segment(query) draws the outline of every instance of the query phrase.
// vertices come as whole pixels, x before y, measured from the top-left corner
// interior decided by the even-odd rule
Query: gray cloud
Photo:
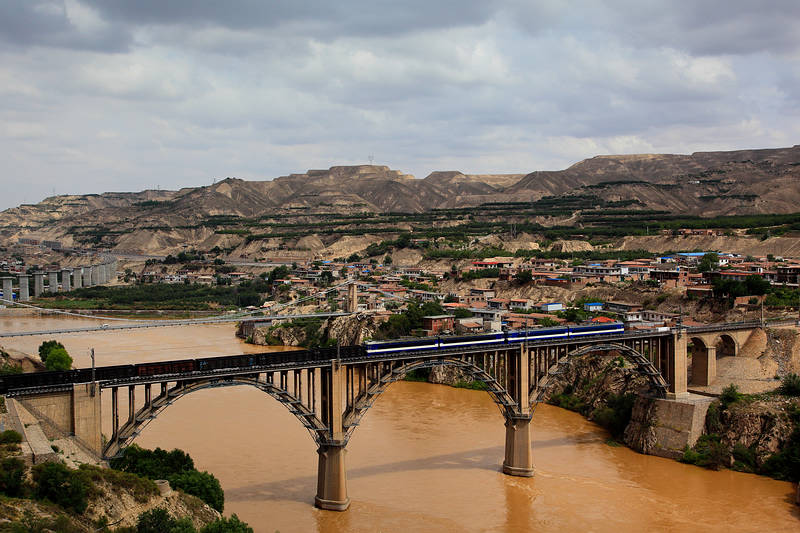
[[[0,209],[52,194],[200,185],[225,175],[264,180],[314,167],[362,163],[373,153],[376,161],[422,177],[432,170],[457,168],[469,172],[519,172],[568,166],[581,158],[608,152],[668,152],[792,145],[798,138],[800,66],[800,5],[790,2],[611,0],[570,3],[518,0],[439,2],[420,1],[260,2],[69,0],[0,2],[0,120],[0,156],[4,161]]]

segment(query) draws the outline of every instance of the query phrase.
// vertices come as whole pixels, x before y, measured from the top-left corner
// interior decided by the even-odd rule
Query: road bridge
[[[120,453],[155,417],[175,401],[198,390],[245,385],[259,389],[283,404],[310,433],[318,448],[318,484],[315,504],[322,509],[345,510],[349,504],[346,482],[345,456],[347,443],[364,415],[389,385],[414,370],[443,365],[459,368],[474,379],[482,382],[504,416],[506,433],[502,471],[508,475],[533,476],[530,428],[533,406],[544,397],[555,375],[563,372],[572,359],[592,352],[622,356],[650,381],[650,395],[670,399],[687,397],[687,340],[705,335],[727,335],[740,340],[759,327],[761,323],[736,323],[705,328],[663,328],[610,335],[532,341],[527,343],[475,345],[368,356],[361,346],[255,354],[73,370],[66,373],[47,373],[5,378],[4,391],[46,422],[74,436],[95,453],[109,458]],[[101,396],[111,394],[111,434],[105,443],[101,434]]]

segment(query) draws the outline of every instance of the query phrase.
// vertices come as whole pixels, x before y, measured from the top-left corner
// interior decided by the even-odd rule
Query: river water
[[[605,431],[574,413],[544,405],[538,406],[533,423],[535,478],[516,478],[500,473],[504,438],[503,416],[485,393],[422,383],[401,382],[392,385],[365,416],[348,446],[347,465],[350,509],[342,514],[314,509],[317,458],[312,438],[283,406],[255,388],[239,387],[200,391],[177,401],[143,431],[137,442],[144,447],[180,448],[191,454],[197,467],[218,476],[226,494],[225,514],[236,513],[258,532],[425,532],[429,531],[546,532],[591,531],[601,532],[668,531],[800,531],[800,507],[793,505],[793,485],[761,477],[729,471],[710,471],[608,445]],[[88,349],[94,347],[99,365],[262,351],[235,338],[233,325],[198,326],[64,335],[58,338],[75,358],[75,367],[89,366]],[[64,318],[0,318],[0,331],[63,328],[90,321]],[[0,339],[4,346],[34,353],[44,337]]]

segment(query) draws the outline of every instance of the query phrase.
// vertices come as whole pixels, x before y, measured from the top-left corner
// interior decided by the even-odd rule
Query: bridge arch
[[[713,338],[710,340],[706,337],[698,336],[694,336],[689,338],[691,345],[690,351],[691,357],[691,364],[687,369],[687,382],[694,385],[704,386],[709,385],[713,379],[715,371],[711,370],[716,367],[716,344]]]
[[[731,356],[729,357],[737,356],[739,352],[739,346],[736,338],[734,336],[724,333],[718,336],[714,343],[716,350],[716,358]]]
[[[530,395],[531,404],[542,402],[547,392],[554,382],[550,377],[561,374],[565,371],[565,366],[571,364],[573,359],[595,352],[617,352],[626,360],[636,365],[638,372],[647,377],[655,394],[662,398],[666,397],[668,384],[661,373],[647,357],[632,347],[617,343],[600,343],[579,348],[567,353],[558,359],[539,380],[538,383],[532,383]]]
[[[475,381],[480,381],[486,384],[486,391],[497,405],[506,418],[518,416],[519,406],[504,387],[486,371],[473,363],[454,357],[413,361],[394,368],[382,375],[377,383],[358,396],[344,414],[345,443],[349,440],[360,421],[379,395],[383,393],[390,384],[402,379],[410,372],[420,369],[431,368],[439,366],[450,366],[458,368],[464,371]]]
[[[112,436],[103,448],[103,456],[109,458],[117,455],[134,441],[147,425],[158,417],[165,409],[184,396],[201,390],[235,386],[252,386],[264,392],[284,405],[301,423],[309,432],[318,445],[324,443],[323,434],[328,430],[316,414],[309,409],[304,403],[287,391],[269,382],[254,377],[242,376],[234,376],[224,379],[219,378],[193,381],[168,389],[166,396],[159,396],[151,402],[147,403],[128,421],[119,428],[116,434]]]

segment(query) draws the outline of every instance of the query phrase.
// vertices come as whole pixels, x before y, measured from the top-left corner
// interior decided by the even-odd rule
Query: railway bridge
[[[533,404],[542,399],[553,376],[563,371],[572,358],[591,353],[618,353],[649,378],[652,395],[674,400],[687,396],[687,340],[729,335],[738,343],[762,324],[749,322],[717,325],[714,330],[699,328],[666,328],[610,335],[531,341],[526,343],[474,345],[367,356],[361,346],[220,357],[72,371],[67,383],[44,382],[45,374],[23,386],[7,380],[3,386],[6,395],[21,401],[33,414],[72,436],[99,456],[112,457],[120,453],[161,412],[177,400],[193,392],[210,388],[245,385],[257,388],[282,403],[310,433],[318,448],[318,483],[315,505],[323,509],[343,511],[349,506],[346,482],[345,456],[347,443],[368,409],[388,386],[413,370],[441,365],[457,366],[473,378],[486,384],[486,390],[504,415],[506,432],[502,472],[517,476],[534,475],[530,430]],[[110,436],[104,441],[102,430],[101,396],[111,395]]]

